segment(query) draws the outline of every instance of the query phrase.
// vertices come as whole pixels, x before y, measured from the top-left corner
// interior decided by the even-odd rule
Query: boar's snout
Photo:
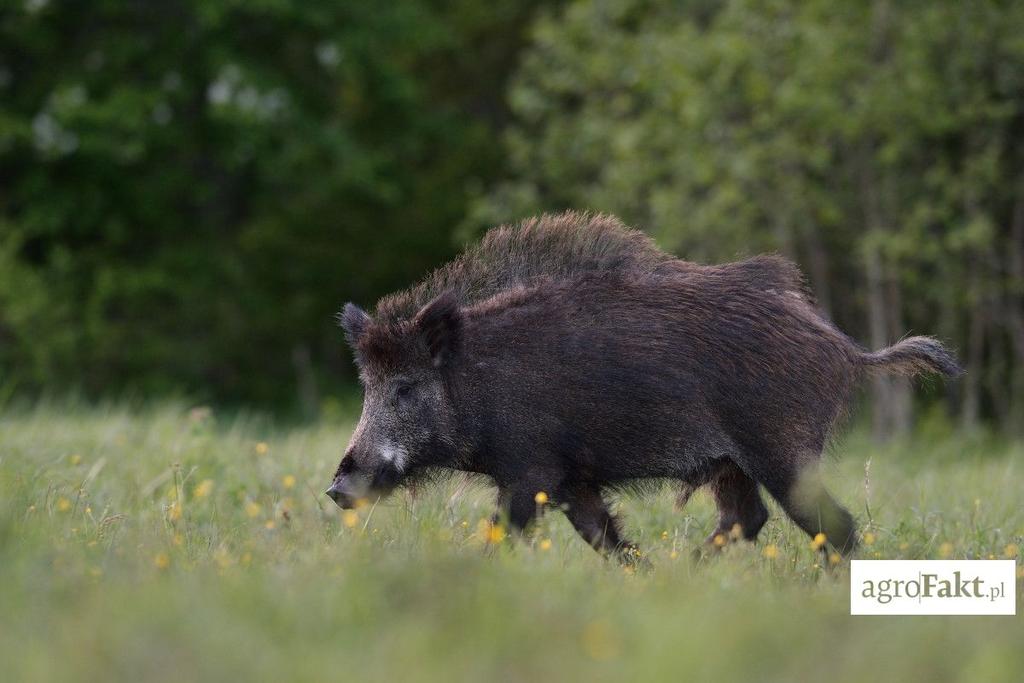
[[[405,456],[405,451],[385,444],[379,454],[358,444],[352,444],[346,451],[340,463],[331,486],[324,493],[343,509],[351,509],[370,499],[385,497],[395,489],[402,479],[402,471],[396,466],[396,462],[401,462]]]
[[[363,478],[355,470],[355,462],[352,456],[352,448],[348,448],[343,458],[333,481],[325,493],[329,497],[342,509],[350,509],[355,507],[356,502],[363,494],[361,483]]]
[[[324,493],[329,497],[342,509],[352,509],[355,505],[357,498],[344,480],[340,475]]]

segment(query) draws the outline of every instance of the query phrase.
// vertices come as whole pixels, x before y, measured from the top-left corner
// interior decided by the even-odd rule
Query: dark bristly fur
[[[616,217],[575,211],[529,219],[515,226],[503,226],[490,230],[479,243],[470,246],[457,259],[433,272],[422,282],[409,289],[383,298],[376,307],[375,318],[381,321],[394,322],[410,318],[423,306],[442,293],[453,292],[464,306],[506,291],[528,285],[540,278],[571,277],[588,271],[626,271],[666,275],[679,272],[735,275],[747,279],[750,285],[794,293],[813,303],[813,296],[796,265],[776,255],[762,255],[740,262],[722,265],[706,266],[680,260],[663,251],[643,232],[625,227]]]
[[[352,505],[358,497],[382,493],[427,471],[460,470],[488,476],[499,488],[499,509],[517,529],[528,525],[536,512],[535,493],[543,491],[560,504],[579,533],[596,548],[630,561],[636,549],[622,539],[602,493],[648,481],[677,480],[688,489],[709,485],[720,512],[717,534],[755,539],[768,514],[758,491],[763,486],[808,534],[824,533],[835,548],[848,553],[857,543],[852,518],[821,485],[817,465],[830,431],[866,372],[959,374],[955,358],[932,337],[912,337],[882,351],[866,352],[822,316],[797,267],[779,256],[762,256],[736,263],[705,267],[664,254],[648,237],[610,217],[568,213],[492,230],[475,246],[415,287],[382,299],[372,317],[349,303],[341,318],[365,387],[363,414],[328,493],[342,506]]]

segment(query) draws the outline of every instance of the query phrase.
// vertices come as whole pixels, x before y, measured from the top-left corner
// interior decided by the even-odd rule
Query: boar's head
[[[341,315],[341,326],[354,353],[364,391],[362,413],[327,494],[342,508],[351,508],[358,500],[386,495],[414,473],[441,462],[453,447],[454,412],[448,380],[449,372],[458,352],[461,318],[457,298],[446,292],[425,306],[412,319],[395,322],[377,322],[354,304],[346,304]]]

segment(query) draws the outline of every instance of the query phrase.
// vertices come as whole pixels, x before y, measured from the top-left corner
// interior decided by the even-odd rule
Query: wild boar
[[[641,482],[674,480],[691,489],[709,484],[720,514],[715,535],[756,539],[768,516],[759,491],[762,486],[809,536],[824,533],[831,547],[848,554],[857,545],[854,521],[822,485],[818,466],[827,438],[860,381],[871,372],[960,374],[956,359],[934,338],[917,336],[869,353],[828,321],[816,306],[796,266],[775,255],[730,264],[707,267],[672,258],[645,236],[608,217],[568,213],[492,230],[475,246],[413,288],[380,300],[373,317],[349,302],[340,321],[354,354],[364,392],[363,411],[327,494],[343,509],[437,471],[462,471],[487,476],[497,487],[498,512],[517,531],[527,527],[538,511],[537,492],[561,507],[580,535],[595,548],[629,562],[638,555],[604,502],[606,493]]]

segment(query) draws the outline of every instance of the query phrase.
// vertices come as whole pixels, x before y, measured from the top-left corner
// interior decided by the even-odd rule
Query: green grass
[[[699,493],[682,513],[674,510],[671,493],[619,501],[630,535],[648,552],[654,570],[636,575],[601,560],[577,538],[560,514],[548,514],[528,540],[486,549],[476,525],[491,513],[492,492],[476,486],[457,493],[459,482],[393,498],[348,520],[321,495],[346,442],[350,424],[274,430],[264,419],[207,417],[172,406],[136,411],[48,406],[0,415],[0,660],[6,681],[360,680],[638,680],[1019,681],[1024,671],[1024,617],[850,617],[846,565],[824,570],[805,537],[776,509],[757,546],[730,546],[719,556],[695,562],[690,553],[714,527],[713,506]],[[856,434],[840,443],[826,470],[831,487],[875,537],[859,556],[887,558],[1000,557],[1024,543],[1024,446],[950,435],[942,431],[878,450]],[[777,547],[777,558],[764,557],[768,545]]]

